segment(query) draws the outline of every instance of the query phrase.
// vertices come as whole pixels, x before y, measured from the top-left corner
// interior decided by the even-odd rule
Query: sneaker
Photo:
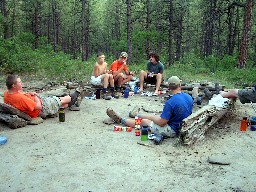
[[[108,93],[104,93],[102,97],[103,99],[107,100],[111,100],[112,98],[112,96],[107,92]]]
[[[119,94],[116,92],[112,92],[111,96],[116,99],[120,98],[119,97]]]
[[[205,96],[209,98],[210,100],[212,97],[212,93],[208,90],[210,89],[206,88],[204,90]]]
[[[121,118],[114,112],[112,108],[108,108],[106,112],[109,117],[115,122],[119,124],[121,123]]]
[[[134,118],[136,117],[134,116],[137,116],[140,110],[140,107],[136,106],[132,109],[133,110],[129,112],[129,117]]]

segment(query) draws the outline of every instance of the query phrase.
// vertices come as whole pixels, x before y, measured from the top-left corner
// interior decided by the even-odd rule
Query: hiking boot
[[[73,105],[69,107],[69,110],[72,111],[80,111],[80,108],[78,107],[79,106]]]
[[[82,101],[85,96],[85,91],[82,90],[79,95],[78,94],[77,100],[75,104],[78,108],[79,107]]]
[[[205,88],[204,90],[205,96],[209,98],[210,99],[211,99],[213,94],[210,92],[208,88]]]
[[[111,100],[112,98],[112,97],[107,91],[105,94],[104,92],[102,98],[106,100]]]
[[[114,112],[112,108],[108,108],[106,112],[109,117],[115,122],[119,124],[121,123],[121,118]]]
[[[129,112],[129,117],[134,118],[136,117],[134,116],[137,116],[140,110],[140,107],[136,106],[132,109],[133,110]]]
[[[46,119],[47,117],[47,115],[43,112],[41,111],[39,115],[39,117],[43,118],[41,119]]]
[[[71,100],[71,102],[67,105],[70,107],[74,105],[77,101],[79,94],[80,96],[80,91],[76,90],[74,93],[70,94]]]
[[[111,96],[116,99],[120,98],[119,97],[119,94],[116,92],[112,92]]]

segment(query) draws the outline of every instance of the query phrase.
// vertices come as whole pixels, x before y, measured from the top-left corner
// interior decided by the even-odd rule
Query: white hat
[[[178,85],[182,82],[181,81],[177,76],[173,76],[168,79],[168,84],[171,85]]]

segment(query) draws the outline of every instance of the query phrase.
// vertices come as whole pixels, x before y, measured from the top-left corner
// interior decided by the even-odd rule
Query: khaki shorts
[[[150,127],[151,132],[154,133],[159,133],[159,134],[163,133],[167,135],[167,136],[172,138],[177,136],[176,132],[167,124],[163,127],[162,127],[158,125],[153,122],[151,122]]]
[[[44,96],[40,97],[42,100],[42,112],[46,114],[44,115],[53,115],[57,113],[61,105],[61,101],[58,97],[54,96],[49,96],[47,97]]]
[[[245,103],[249,103],[251,102],[256,103],[256,91],[253,87],[253,89],[246,89],[238,90],[238,94],[240,102],[244,104]]]

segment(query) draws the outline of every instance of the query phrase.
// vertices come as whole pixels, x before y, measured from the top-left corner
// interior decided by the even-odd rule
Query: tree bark
[[[151,23],[150,14],[150,0],[147,0],[146,3],[146,32],[148,33],[150,29],[150,21]],[[146,39],[145,48],[146,54],[148,57],[150,50],[149,43],[149,39],[147,35]]]
[[[169,30],[168,45],[168,61],[169,65],[168,63],[169,66],[172,65],[173,61],[173,49],[172,45],[173,39],[173,0],[170,0],[169,3],[169,18],[168,16],[169,22]]]
[[[204,28],[205,33],[204,34],[203,55],[206,56],[212,55],[212,52],[214,43],[214,37],[213,39],[214,34],[215,24],[214,26],[215,20],[216,6],[217,0],[211,0],[210,2],[206,1],[210,4],[210,10],[206,10],[205,16],[204,21],[205,19]]]
[[[250,34],[252,26],[252,16],[253,4],[253,0],[247,0],[244,16],[244,24],[242,36],[240,46],[238,61],[238,67],[241,68],[245,68],[248,54],[248,49],[250,37]]]
[[[85,39],[86,37],[85,36],[87,35],[85,29],[86,31],[86,25],[85,27],[86,23],[85,25],[86,21],[85,22],[86,9],[86,0],[82,0],[82,61],[85,61],[86,60],[85,55],[86,50]]]
[[[126,1],[127,5],[127,39],[128,43],[127,44],[128,48],[128,52],[129,58],[128,56],[129,63],[132,63],[133,58],[132,53],[132,38],[133,28],[131,15],[132,7],[131,0],[128,0]]]
[[[4,39],[8,39],[9,37],[9,32],[8,17],[8,12],[6,6],[6,0],[2,0],[1,3],[1,11],[3,15],[5,20],[4,21]]]
[[[56,53],[57,49],[57,40],[58,42],[57,38],[58,36],[57,31],[58,33],[57,26],[57,8],[56,1],[54,0],[52,0],[52,23],[53,33],[54,31],[53,36],[53,48]]]
[[[35,37],[34,46],[35,50],[36,49],[38,48],[39,32],[39,19],[40,11],[41,3],[38,1],[36,1],[35,5],[34,20],[34,25],[33,30],[34,28],[33,33]]]

